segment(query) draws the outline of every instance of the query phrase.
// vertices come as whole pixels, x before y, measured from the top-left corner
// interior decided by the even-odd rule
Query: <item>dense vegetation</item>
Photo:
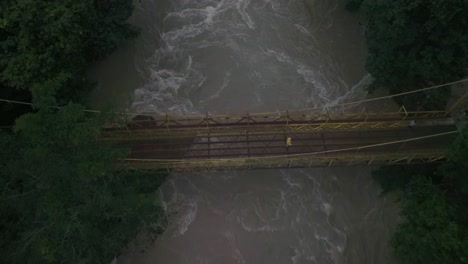
[[[135,36],[136,32],[130,25],[125,22],[132,12],[132,1],[126,0],[88,0],[76,1],[72,0],[54,1],[13,0],[2,0],[0,6],[0,69],[2,85],[2,91],[13,88],[20,89],[26,89],[32,92],[34,103],[54,104],[56,100],[83,100],[83,92],[92,87],[86,77],[85,72],[91,64],[111,53],[122,40]]]
[[[349,0],[347,7],[349,11],[362,11],[368,19],[366,35],[368,48],[367,69],[376,79],[369,89],[384,88],[393,94],[424,87],[455,81],[467,75],[468,55],[468,1],[464,0],[447,1],[443,0],[418,1],[396,0]],[[395,191],[399,193],[399,202],[403,219],[393,236],[391,242],[400,263],[468,263],[468,175],[468,130],[466,130],[451,147],[449,159],[440,165],[394,166],[382,168],[374,172],[374,177],[383,187],[384,192]],[[438,89],[426,93],[396,98],[397,102],[411,109],[445,109],[449,93],[449,89]]]
[[[13,130],[0,131],[0,254],[2,263],[109,263],[131,241],[142,231],[153,237],[164,229],[165,219],[154,193],[166,176],[117,170],[117,160],[126,156],[126,150],[105,144],[98,140],[101,126],[106,119],[105,115],[88,115],[83,112],[85,106],[68,102],[85,103],[86,94],[94,85],[85,77],[88,67],[114,50],[121,42],[134,36],[137,32],[125,22],[132,12],[132,0],[74,0],[52,1],[22,0],[0,0],[0,90],[3,98],[34,102],[35,108],[25,106],[17,107],[11,104],[0,104],[1,125],[10,125],[19,115]],[[49,107],[67,105],[60,108]]]
[[[392,239],[391,243],[395,250],[396,255],[402,263],[468,263],[468,206],[466,202],[468,198],[468,144],[468,129],[453,143],[448,160],[440,165],[425,165],[384,167],[374,172],[374,177],[382,186],[385,192],[392,191],[399,192],[399,200],[404,220],[398,227]]]
[[[455,0],[451,1],[441,0],[419,1],[397,0],[351,0],[348,5],[348,9],[353,10],[361,9],[368,19],[366,30],[368,53],[366,69],[376,78],[370,89],[385,88],[392,94],[458,80],[467,75],[468,55],[468,5],[468,0]],[[398,102],[411,109],[444,109],[449,95],[449,89],[439,89],[421,94],[397,98]]]
[[[156,203],[155,191],[164,179],[164,175],[145,174],[128,172],[116,172],[116,159],[125,157],[125,150],[99,142],[98,137],[103,118],[90,118],[85,115],[82,106],[70,104],[57,111],[41,110],[37,113],[24,115],[17,122],[15,135],[0,133],[0,161],[0,185],[2,189],[0,196],[0,229],[1,233],[0,248],[3,263],[109,263],[144,227],[151,236],[161,232],[165,225],[162,208]]]

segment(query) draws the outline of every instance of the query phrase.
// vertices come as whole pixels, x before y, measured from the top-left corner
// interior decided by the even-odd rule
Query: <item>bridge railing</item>
[[[119,139],[145,137],[151,136],[156,137],[189,137],[193,135],[205,135],[209,136],[224,135],[231,135],[273,133],[304,132],[331,130],[378,129],[399,127],[408,125],[409,120],[414,120],[420,125],[434,125],[434,122],[450,122],[446,111],[407,111],[403,106],[398,112],[374,112],[364,111],[356,113],[330,113],[325,108],[325,112],[314,113],[272,114],[249,114],[233,116],[224,115],[186,116],[154,115],[141,115],[123,119],[118,123],[108,125],[104,130],[103,136],[108,139]]]
[[[159,170],[169,170],[177,172],[202,171],[216,171],[231,170],[254,169],[293,168],[327,167],[336,166],[363,166],[409,164],[436,162],[445,159],[445,152],[439,149],[434,150],[414,151],[409,151],[398,153],[372,152],[358,153],[347,153],[315,154],[304,155],[293,157],[287,156],[252,158],[209,159],[175,160],[135,159],[126,159],[122,166],[128,169]]]

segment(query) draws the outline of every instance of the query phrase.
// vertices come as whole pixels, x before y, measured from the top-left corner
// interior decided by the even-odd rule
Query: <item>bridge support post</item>
[[[169,117],[167,113],[166,112],[165,118],[165,122],[168,136],[170,134],[169,121]]]
[[[207,133],[208,147],[208,155],[211,159],[211,137],[209,121],[209,114],[207,113],[206,112],[205,121],[207,129]]]
[[[468,91],[466,91],[464,95],[453,104],[446,112],[447,115],[450,115],[455,111],[462,106],[463,102],[464,104],[467,100],[468,102]]]
[[[405,107],[406,106],[401,106],[400,111],[401,113],[402,111],[405,115],[403,119],[404,120],[406,120],[407,116],[408,118],[408,113]]]
[[[250,115],[248,111],[247,113],[247,129],[245,131],[246,141],[247,147],[247,151],[248,157],[251,157],[250,150],[250,141],[249,137],[250,123]]]

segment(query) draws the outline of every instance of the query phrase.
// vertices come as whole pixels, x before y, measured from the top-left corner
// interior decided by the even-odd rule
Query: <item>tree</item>
[[[348,0],[348,1],[345,7],[346,7],[347,10],[351,12],[355,12],[359,10],[361,5],[363,1],[364,0]]]
[[[405,219],[404,223],[400,224],[394,234],[391,242],[395,250],[397,257],[401,263],[424,264],[432,263],[436,264],[443,263],[466,263],[465,257],[467,252],[463,252],[463,238],[459,231],[459,227],[454,218],[453,208],[446,202],[444,195],[430,180],[422,175],[418,177],[414,177],[401,197],[401,212]]]
[[[398,226],[391,242],[397,256],[401,263],[468,263],[468,206],[466,202],[468,198],[468,180],[466,172],[468,168],[467,162],[468,158],[468,129],[465,129],[454,142],[447,156],[447,160],[436,166],[398,166],[381,168],[374,172],[374,177],[381,185],[385,191],[398,191],[400,195],[401,214],[405,221]]]
[[[438,176],[435,172],[437,171],[438,164],[426,164],[422,165],[418,164],[414,165],[410,165],[398,166],[385,166],[377,169],[372,172],[373,179],[380,185],[383,191],[383,194],[394,191],[399,191],[405,189],[414,177],[419,177],[420,175],[424,175],[431,178],[431,179],[439,182],[440,180]]]
[[[468,1],[464,0],[431,0],[427,1],[419,0],[410,1],[406,0],[364,0],[361,7],[369,19],[366,37],[367,37],[368,53],[366,69],[376,78],[372,89],[381,87],[388,89],[390,93],[397,93],[433,85],[445,83],[460,79],[467,73],[468,53]],[[449,89],[439,89],[430,92],[397,98],[398,102],[411,109],[444,109],[449,93]]]
[[[26,114],[17,120],[15,134],[0,133],[0,253],[2,263],[109,263],[139,233],[143,231],[151,238],[163,231],[166,221],[162,209],[153,193],[164,179],[166,174],[149,174],[119,170],[116,162],[125,156],[126,151],[99,141],[99,132],[104,120],[104,116],[90,117],[85,114],[83,105],[70,104],[58,110],[47,107],[74,101],[83,101],[85,92],[94,85],[85,77],[89,65],[110,53],[121,42],[136,35],[136,30],[125,22],[132,12],[132,0],[66,0],[60,1],[0,0],[0,88],[3,94],[8,93],[10,98],[20,97],[24,101],[29,101],[29,94],[15,93],[15,89],[28,90],[36,107],[34,113]],[[25,109],[9,109],[9,105],[2,105],[2,110],[10,111],[9,122]]]
[[[10,86],[21,89],[29,89],[33,94],[33,98],[36,103],[49,104],[54,104],[56,95],[60,95],[68,100],[73,96],[75,100],[80,98],[80,93],[90,86],[85,77],[85,72],[92,62],[103,58],[116,48],[122,40],[135,36],[136,30],[125,22],[133,11],[132,0],[83,0],[79,1],[69,0],[60,1],[10,0],[3,0],[0,6],[0,74],[1,80]]]
[[[162,207],[158,203],[154,192],[164,179],[164,174],[155,175],[124,171],[118,171],[116,160],[125,157],[126,151],[103,143],[98,140],[103,117],[89,117],[83,112],[84,108],[78,105],[70,104],[57,111],[41,110],[34,114],[28,114],[20,118],[17,122],[15,135],[0,133],[0,187],[0,253],[3,263],[109,263],[114,257],[119,256],[122,249],[144,229],[151,238],[161,233],[166,223]]]
[[[447,197],[451,204],[455,207],[457,220],[460,224],[467,238],[468,238],[468,206],[466,202],[468,199],[468,154],[468,128],[466,128],[453,144],[449,152],[447,161],[439,168],[439,173],[444,176],[444,188],[448,189]],[[468,240],[466,242],[468,252]]]
[[[348,6],[351,11],[360,8],[368,16],[367,34],[368,55],[366,67],[376,80],[369,89],[384,88],[393,94],[454,81],[464,77],[467,73],[468,51],[468,1],[464,0],[445,1],[441,0],[416,1],[400,0],[350,0]],[[399,225],[391,241],[396,254],[401,263],[468,263],[468,207],[466,203],[468,196],[468,182],[467,173],[468,148],[467,131],[454,143],[446,161],[439,166],[385,167],[375,172],[374,177],[382,186],[385,191],[399,190],[401,213],[405,221]],[[447,88],[395,98],[397,102],[405,106],[408,110],[445,109],[450,90]]]

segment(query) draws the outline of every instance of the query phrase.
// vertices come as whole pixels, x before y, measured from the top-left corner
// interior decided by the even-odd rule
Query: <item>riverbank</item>
[[[143,227],[150,231],[153,237],[161,232],[165,218],[163,210],[159,204],[155,203],[153,195],[167,175],[156,174],[148,175],[140,172],[116,170],[116,163],[126,156],[126,152],[122,147],[109,144],[100,140],[100,131],[109,118],[106,114],[87,111],[85,94],[94,85],[85,75],[88,67],[114,50],[123,40],[131,38],[136,34],[133,28],[125,22],[132,12],[132,1],[125,0],[108,2],[78,1],[3,1],[1,7],[2,12],[0,65],[2,93],[2,99],[9,103],[2,106],[2,122],[4,116],[12,120],[16,118],[14,126],[0,129],[0,184],[2,188],[0,195],[0,252],[2,263],[35,263],[40,264],[63,263],[109,263]],[[26,110],[9,107],[10,103],[29,106]]]

